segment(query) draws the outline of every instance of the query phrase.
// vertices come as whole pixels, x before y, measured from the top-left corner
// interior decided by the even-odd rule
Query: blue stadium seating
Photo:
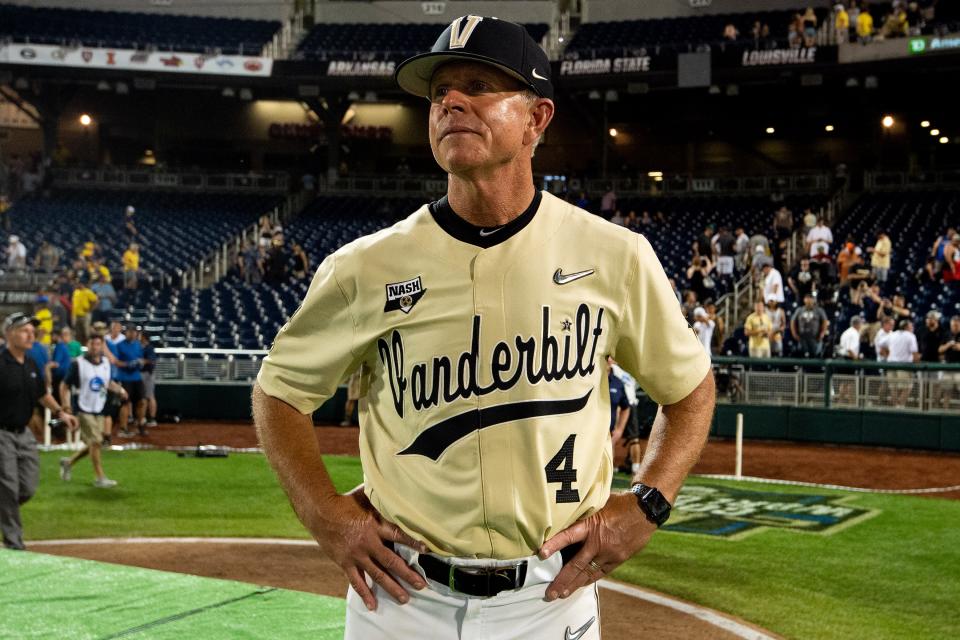
[[[436,24],[319,24],[314,26],[298,47],[297,58],[309,60],[347,59],[400,59],[424,52],[430,49],[445,26]],[[548,24],[531,24],[524,26],[538,43],[548,31]]]
[[[103,247],[107,265],[115,275],[120,275],[121,255],[126,248],[124,226],[124,209],[133,204],[141,249],[141,269],[173,276],[196,265],[199,260],[230,237],[256,222],[256,218],[279,204],[278,197],[225,194],[192,194],[161,192],[128,192],[89,190],[56,191],[49,197],[34,195],[19,199],[10,210],[11,232],[20,236],[32,256],[44,239],[63,250],[65,260],[73,259],[80,244],[92,239]]]
[[[154,47],[159,50],[204,53],[216,50],[223,54],[259,55],[282,25],[277,21],[239,19],[76,9],[33,7],[0,4],[0,38],[9,37],[14,41],[53,45],[81,45],[91,47],[108,47],[132,49],[144,49]]]

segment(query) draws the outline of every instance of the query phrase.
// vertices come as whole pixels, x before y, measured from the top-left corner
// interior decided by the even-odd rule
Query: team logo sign
[[[424,294],[426,290],[423,288],[421,275],[415,278],[401,282],[386,284],[386,303],[384,308],[384,312],[399,310],[406,314],[412,309]]]
[[[849,504],[857,496],[839,496],[810,493],[786,493],[746,490],[717,485],[689,485],[684,487],[677,499],[669,521],[662,529],[668,531],[734,539],[738,539],[770,529],[784,529],[799,532],[829,535],[862,522],[880,513],[878,510],[865,509]]]

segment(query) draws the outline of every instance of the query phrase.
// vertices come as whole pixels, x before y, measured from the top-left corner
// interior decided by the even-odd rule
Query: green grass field
[[[736,540],[669,532],[657,533],[646,550],[623,565],[613,576],[740,616],[790,638],[838,639],[843,638],[946,638],[958,635],[954,607],[960,599],[960,501],[857,493],[847,504],[881,513],[831,535],[770,529]],[[36,497],[23,510],[26,537],[31,540],[103,536],[193,536],[306,537],[262,455],[234,455],[226,459],[179,458],[168,452],[110,452],[105,455],[106,472],[122,484],[114,490],[94,490],[89,462],[79,464],[69,485],[57,479],[57,453],[42,453],[42,482]],[[347,491],[362,480],[358,459],[331,455],[325,459],[339,489]],[[689,484],[775,491],[781,494],[810,493],[810,489],[692,479]],[[816,490],[817,495],[846,496],[843,492]]]

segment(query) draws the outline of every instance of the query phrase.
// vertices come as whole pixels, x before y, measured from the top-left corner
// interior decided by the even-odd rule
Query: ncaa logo
[[[91,379],[89,383],[89,387],[92,392],[98,393],[103,390],[105,385],[103,379],[98,376],[96,376]]]
[[[464,48],[469,40],[478,24],[484,19],[480,16],[468,15],[469,16],[458,18],[451,23],[451,28],[449,49],[457,49]],[[466,22],[465,26],[461,27],[461,23],[465,20]]]

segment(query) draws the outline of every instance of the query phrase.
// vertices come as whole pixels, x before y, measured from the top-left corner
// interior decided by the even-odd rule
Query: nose
[[[441,107],[448,112],[455,111],[463,113],[466,109],[467,98],[466,94],[456,89],[451,88],[447,90],[440,102]]]

